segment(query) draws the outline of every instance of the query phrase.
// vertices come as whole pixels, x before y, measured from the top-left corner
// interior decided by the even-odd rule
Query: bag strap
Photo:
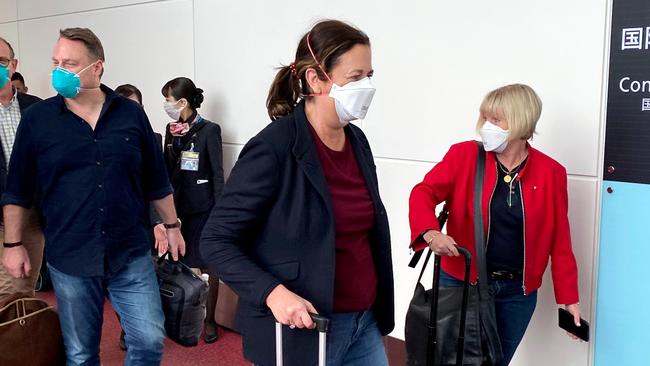
[[[176,266],[180,269],[184,269],[192,273],[197,277],[192,270],[191,267],[188,266],[179,259],[180,260],[174,260],[172,256],[170,251],[167,251],[161,256],[157,259],[157,264],[160,265],[164,262],[166,261],[172,265]]]
[[[16,312],[16,316],[4,322],[0,323],[0,328],[16,322],[18,322],[22,327],[25,323],[25,320],[29,318],[37,315],[44,312],[49,311],[54,309],[54,307],[41,299],[28,297],[22,297],[14,300],[9,303],[0,309],[0,313],[11,311],[10,308],[15,307]],[[40,309],[32,311],[28,313],[26,302],[32,302],[46,305]]]
[[[420,250],[415,252],[414,252],[412,257],[408,265],[409,267],[414,268],[416,267],[424,252],[424,250]]]
[[[484,226],[482,211],[482,200],[483,186],[485,174],[485,151],[482,143],[477,141],[478,156],[474,180],[474,222],[475,254],[479,278],[478,285],[480,298],[486,299],[488,294],[488,281],[487,277]]]
[[[489,285],[487,273],[486,254],[486,242],[484,232],[484,226],[482,210],[482,200],[483,186],[485,175],[485,151],[482,143],[477,141],[478,156],[476,168],[474,190],[474,229],[477,269],[478,269],[479,315],[481,326],[481,330],[482,346],[486,353],[487,362],[491,365],[496,364],[503,358],[503,354],[496,324],[496,317],[494,303],[489,294]]]
[[[166,259],[173,260],[171,256],[171,252],[168,251],[163,254],[157,259],[157,263],[158,265],[162,264],[165,260]]]

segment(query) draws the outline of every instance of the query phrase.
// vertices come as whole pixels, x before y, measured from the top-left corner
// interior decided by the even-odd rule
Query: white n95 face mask
[[[333,83],[330,91],[329,96],[335,100],[335,108],[341,124],[343,126],[354,120],[366,118],[365,117],[375,93],[376,89],[371,83],[370,78],[366,78],[348,83],[343,86],[339,86]]]
[[[487,151],[494,151],[495,153],[499,153],[503,152],[506,148],[508,144],[508,138],[509,132],[490,122],[486,120],[484,124],[481,128],[479,132],[483,142],[484,148]]]

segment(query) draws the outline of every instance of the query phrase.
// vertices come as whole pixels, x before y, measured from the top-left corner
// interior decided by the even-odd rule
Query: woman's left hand
[[[579,306],[578,302],[574,304],[569,304],[565,305],[565,309],[574,317],[574,322],[576,326],[580,327],[580,323],[581,315]],[[571,338],[575,340],[579,340],[581,339],[571,333],[567,332],[567,335]]]

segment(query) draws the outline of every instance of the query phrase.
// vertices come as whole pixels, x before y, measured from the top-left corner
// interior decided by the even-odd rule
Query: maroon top
[[[364,178],[360,169],[353,149],[347,137],[342,151],[336,151],[329,148],[323,143],[310,125],[316,148],[328,184],[334,216],[336,239],[336,263],[334,289],[334,312],[355,312],[369,310],[375,302],[377,290],[377,277],[370,246],[369,235],[374,223],[374,207]]]

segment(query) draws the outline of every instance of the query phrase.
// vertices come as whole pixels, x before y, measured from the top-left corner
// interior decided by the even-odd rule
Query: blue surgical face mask
[[[9,71],[8,66],[0,65],[0,89],[2,89],[10,80],[9,75]]]
[[[90,67],[100,61],[97,61],[87,66],[78,73],[73,72],[57,66],[52,72],[51,76],[53,88],[62,96],[66,98],[74,98],[78,95],[81,88],[79,75]]]

